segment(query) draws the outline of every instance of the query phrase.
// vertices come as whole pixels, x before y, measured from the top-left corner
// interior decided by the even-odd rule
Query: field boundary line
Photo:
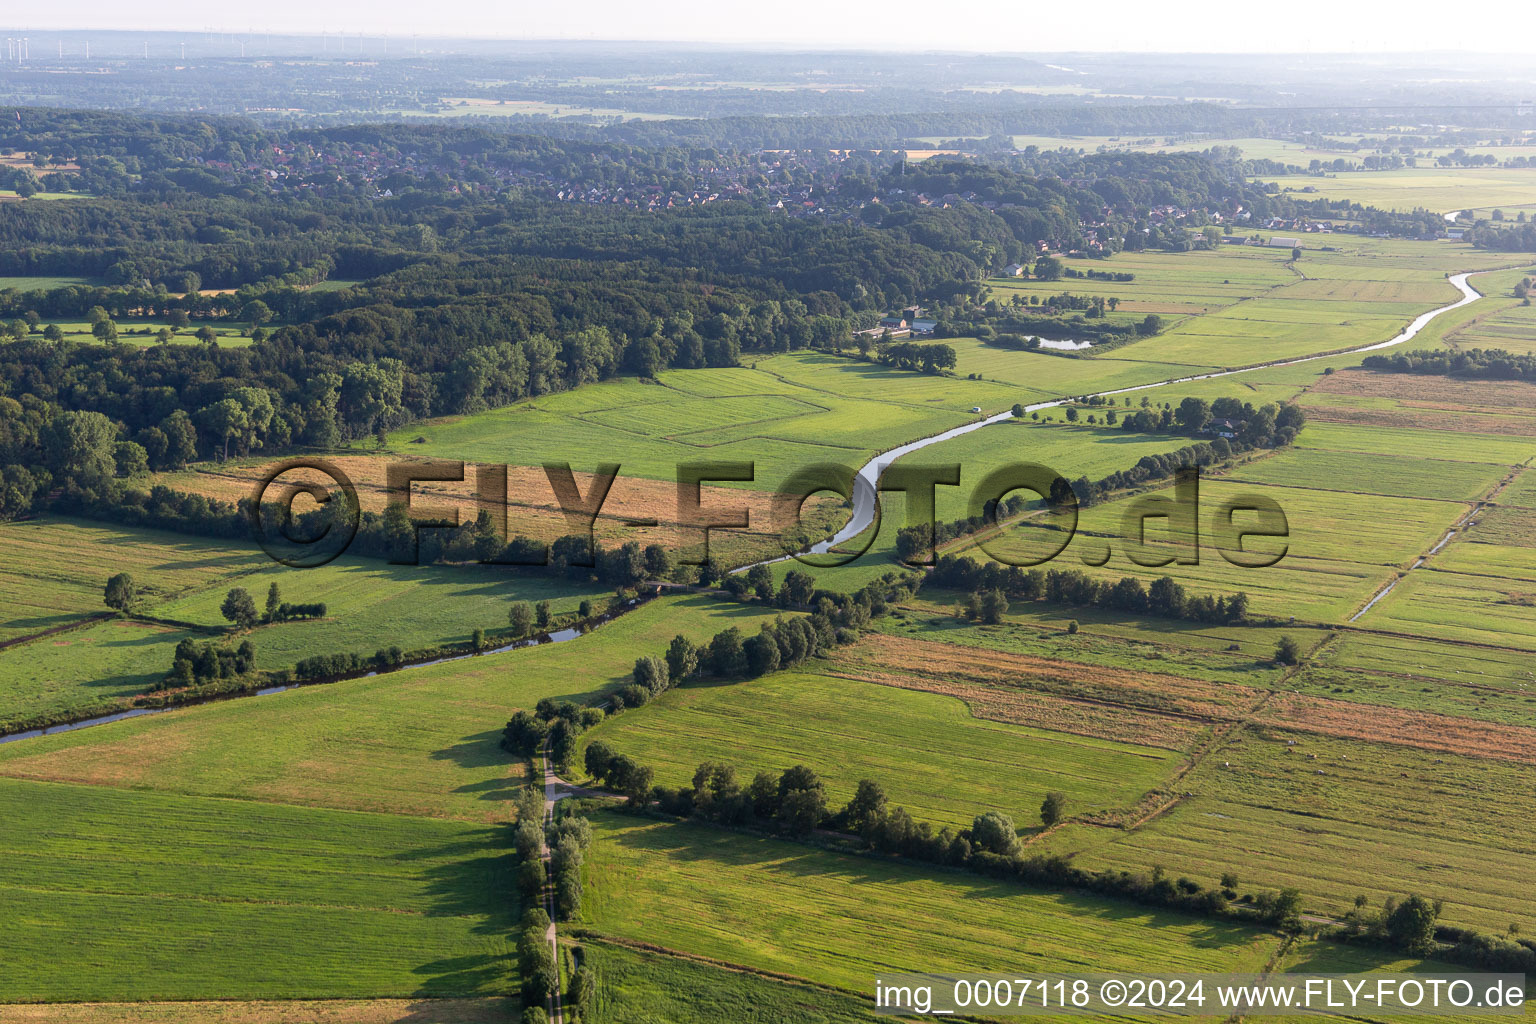
[[[37,633],[14,638],[0,642],[0,650],[22,645],[44,638],[79,629],[117,617],[111,612],[97,612],[79,620],[50,628]]]

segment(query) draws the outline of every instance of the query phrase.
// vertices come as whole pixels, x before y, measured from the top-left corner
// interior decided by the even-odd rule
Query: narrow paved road
[[[541,750],[541,760],[544,782],[543,822],[547,826],[553,822],[555,806],[560,800],[576,797],[608,797],[609,794],[575,785],[562,779],[555,773],[549,758],[548,741]],[[553,878],[547,878],[544,894],[545,909],[551,922],[545,934],[558,969],[559,962],[559,945]],[[552,994],[548,1008],[551,1024],[563,1024],[562,994],[558,989]],[[546,842],[541,839],[541,856],[548,874],[550,862],[550,851]]]

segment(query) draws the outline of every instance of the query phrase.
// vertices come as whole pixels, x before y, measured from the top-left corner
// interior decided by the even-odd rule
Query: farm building
[[[1024,275],[1025,269],[1023,265],[1016,263],[1011,263],[1004,268],[1002,272],[1003,276],[1010,277],[1020,277]]]
[[[1201,432],[1208,435],[1230,439],[1234,438],[1243,425],[1228,419],[1216,419],[1211,421],[1203,428]]]
[[[913,335],[932,335],[937,327],[937,322],[930,319],[916,319],[911,322],[910,327]]]
[[[1294,248],[1300,246],[1300,239],[1289,237],[1277,237],[1271,237],[1267,243],[1269,247],[1290,248]]]

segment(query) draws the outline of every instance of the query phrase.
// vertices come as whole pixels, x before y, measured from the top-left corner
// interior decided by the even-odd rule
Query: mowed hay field
[[[973,405],[995,412],[1016,402],[1014,389],[993,384],[924,375],[821,354],[798,353],[759,359],[753,366],[730,369],[665,371],[656,382],[627,377],[532,399],[486,413],[426,422],[389,435],[389,448],[432,457],[537,466],[555,460],[588,472],[599,463],[618,462],[622,473],[658,480],[676,480],[678,463],[736,461],[755,463],[754,489],[774,491],[793,471],[809,463],[829,462],[858,467],[872,454],[968,421]]]
[[[1536,438],[1536,385],[1521,381],[1504,381],[1352,370],[1324,376],[1300,400],[1311,423],[1449,431],[1469,435]],[[1536,455],[1536,440],[1526,443],[1531,453]],[[1475,447],[1463,458],[1475,458]]]
[[[1037,827],[1039,803],[1053,790],[1066,792],[1075,810],[1084,811],[1129,805],[1168,775],[1183,758],[1170,751],[977,718],[957,697],[808,672],[783,672],[737,684],[695,685],[674,689],[642,708],[626,712],[583,735],[583,744],[599,740],[655,769],[658,785],[689,784],[698,765],[706,760],[733,765],[743,785],[761,770],[776,774],[795,764],[807,765],[826,781],[828,803],[837,808],[851,798],[861,778],[881,780],[892,803],[906,806],[915,818],[963,829],[980,813],[996,810],[1011,816],[1020,828]]]
[[[88,1001],[102,999],[257,999],[499,994],[513,991],[516,967],[509,937],[517,912],[510,857],[498,831],[488,826],[5,780],[0,795],[6,827],[0,838],[0,894],[8,911],[7,950],[29,969],[0,977],[0,1001]]]
[[[49,517],[0,524],[0,542],[7,554],[0,568],[0,642],[26,637],[108,611],[102,600],[106,580],[118,572],[131,573],[148,602],[158,601],[216,583],[260,566],[267,559],[253,546],[239,547],[216,541],[160,531],[126,528],[84,520]]]
[[[506,535],[527,537],[547,544],[574,531],[542,466],[508,466],[505,494],[493,492],[489,479],[483,496],[478,468],[465,465],[462,481],[412,483],[412,510],[417,517],[450,519],[456,514],[461,523],[475,523],[482,496],[490,501],[492,516],[506,515]],[[621,466],[592,525],[593,536],[604,546],[616,546],[633,541],[641,545],[659,544],[675,553],[698,550],[703,538],[699,528],[680,526],[677,481],[632,476]],[[750,520],[747,530],[715,529],[710,532],[710,555],[723,564],[736,565],[783,554],[773,507],[773,491],[712,485],[701,487],[700,503],[706,510],[745,509]],[[234,504],[249,497],[281,460],[250,458],[155,475],[155,483]],[[389,467],[404,462],[423,465],[443,460],[425,459],[410,450],[363,455],[334,454],[325,459],[355,485],[362,508],[382,514],[388,503],[387,474]],[[831,534],[848,517],[841,498],[829,495],[810,498],[800,517],[805,528]],[[317,484],[333,491],[335,483],[319,470],[295,468],[280,475],[281,485]],[[594,494],[596,463],[572,465],[573,480],[584,498]],[[298,515],[315,507],[311,499],[300,494],[292,506]]]
[[[964,873],[942,873],[872,858],[838,855],[796,844],[685,823],[664,823],[601,811],[592,817],[595,839],[584,868],[585,892],[580,924],[595,931],[863,992],[879,974],[892,971],[1071,971],[1089,963],[1102,970],[1137,970],[1154,963],[1169,971],[1258,971],[1279,946],[1277,935],[1231,923],[1193,918],[1078,894],[1040,892]]]
[[[1382,171],[1357,171],[1324,177],[1310,175],[1267,177],[1285,188],[1313,188],[1319,198],[1341,199],[1381,209],[1409,212],[1421,208],[1443,213],[1455,210],[1500,207],[1511,209],[1536,202],[1536,169],[1515,168],[1432,168],[1425,167]]]
[[[483,822],[506,820],[526,769],[499,748],[501,730],[513,712],[549,696],[583,700],[627,682],[639,653],[662,653],[673,636],[681,632],[699,643],[733,624],[752,634],[771,613],[705,597],[664,597],[575,640],[263,696],[207,704],[76,731],[0,744],[0,775],[202,795],[224,795],[309,806],[419,815]]]
[[[264,625],[242,634],[256,646],[258,668],[286,668],[317,652],[371,654],[381,647],[398,646],[407,651],[439,644],[468,642],[477,627],[491,633],[506,628],[512,603],[548,601],[553,614],[575,613],[584,598],[601,609],[612,592],[594,583],[573,581],[541,571],[509,566],[451,565],[393,565],[373,559],[344,558],[318,568],[298,570],[272,562],[236,581],[263,607],[269,586],[276,583],[285,602],[327,604],[325,618]],[[227,591],[216,587],[155,607],[154,614],[209,627],[228,625],[219,610]]]
[[[0,1004],[0,1024],[422,1024],[509,1024],[517,1018],[519,1004],[515,997],[484,997],[462,998],[429,997],[404,999],[234,1000]]]
[[[1370,632],[1351,632],[1338,635],[1319,650],[1303,671],[1291,677],[1290,685],[1303,694],[1334,697],[1414,711],[1449,715],[1525,727],[1536,718],[1536,674],[1531,665],[1531,651]]]
[[[0,724],[62,714],[76,715],[112,710],[157,687],[168,673],[176,645],[183,639],[206,640],[224,637],[229,626],[219,609],[230,588],[241,587],[263,608],[270,585],[276,583],[284,602],[327,604],[324,618],[268,624],[228,638],[253,641],[259,669],[283,669],[315,654],[369,654],[394,645],[407,650],[468,642],[475,629],[505,630],[512,601],[549,601],[554,614],[574,613],[585,597],[601,608],[607,590],[526,569],[480,566],[398,566],[375,560],[346,557],[319,568],[295,569],[275,563],[250,544],[65,520],[37,520],[0,526],[46,561],[44,571],[14,563],[0,578],[23,601],[35,593],[34,608],[58,587],[63,607],[74,606],[77,617],[108,612],[100,598],[107,575],[129,570],[142,594],[133,611],[168,622],[109,618],[0,648]],[[50,620],[14,618],[12,623]]]
[[[1130,831],[1074,826],[1054,833],[1046,845],[1088,866],[1140,869],[1152,864],[1206,878],[1231,870],[1253,885],[1298,887],[1311,910],[1340,916],[1360,893],[1378,907],[1384,897],[1415,893],[1446,900],[1445,921],[1500,932],[1512,921],[1527,929],[1536,921],[1536,902],[1527,883],[1536,870],[1536,825],[1519,808],[1518,794],[1531,792],[1536,772],[1529,764],[1257,727],[1241,731],[1212,753],[1179,786],[1194,793],[1170,811]]]
[[[698,959],[633,948],[601,939],[583,938],[580,943],[583,964],[592,970],[597,980],[597,995],[585,1018],[597,1024],[649,1024],[661,1020],[674,1024],[716,1024],[727,1021],[792,1021],[796,1024],[843,1024],[881,1020],[866,998],[826,988],[792,983],[749,972],[717,966]]]
[[[1324,622],[1341,622],[1361,606],[1395,571],[1429,549],[1470,506],[1457,503],[1232,481],[1218,478],[1201,482],[1200,496],[1201,545],[1198,565],[1147,567],[1134,564],[1128,556],[1127,537],[1135,537],[1135,526],[1125,521],[1134,499],[1125,499],[1091,507],[1080,515],[1078,532],[1067,549],[1049,565],[1053,568],[1078,568],[1102,578],[1138,577],[1146,584],[1161,576],[1172,576],[1194,594],[1247,592],[1255,614]],[[1242,548],[1253,556],[1286,553],[1276,564],[1256,569],[1232,564],[1216,550],[1219,511],[1225,502],[1237,502],[1255,496],[1276,502],[1285,514],[1290,536],[1248,538]],[[1043,545],[1039,530],[1026,520],[985,546],[1003,559],[1038,555]],[[1147,529],[1150,556],[1187,554],[1191,548],[1182,534],[1171,534],[1167,520],[1153,519]],[[1102,567],[1087,566],[1082,559],[1102,557],[1107,544],[1112,554]],[[1248,514],[1237,522],[1253,524],[1256,518]]]

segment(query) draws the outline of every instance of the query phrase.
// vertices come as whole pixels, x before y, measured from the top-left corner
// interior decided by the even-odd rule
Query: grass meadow
[[[580,944],[583,964],[592,970],[597,980],[597,996],[586,1018],[594,1024],[652,1024],[663,1019],[671,1024],[718,1024],[725,1021],[793,1021],[797,1024],[841,1024],[880,1021],[869,1002],[846,992],[784,981],[744,971],[719,967],[693,958],[644,951],[597,939],[584,939]]]
[[[861,778],[880,780],[892,803],[904,805],[918,819],[963,829],[980,813],[996,810],[1009,815],[1022,830],[1038,826],[1039,805],[1049,791],[1066,792],[1075,813],[1129,805],[1169,774],[1180,758],[1168,750],[1072,735],[977,718],[959,698],[808,672],[782,672],[737,684],[693,685],[669,691],[646,707],[626,712],[583,735],[583,744],[597,739],[655,769],[658,784],[673,786],[690,782],[696,767],[705,760],[732,764],[744,785],[759,771],[779,772],[795,764],[807,765],[826,781],[829,806],[840,807],[851,798]]]
[[[599,811],[592,819],[596,838],[587,859],[581,924],[595,931],[862,992],[881,971],[1071,971],[1089,963],[1102,970],[1134,970],[1154,963],[1169,971],[1257,971],[1278,948],[1277,935],[1233,923],[1198,919],[1080,894],[1043,892],[963,873],[943,873],[879,859],[834,854],[801,845],[686,823],[664,822]]]
[[[1500,932],[1513,921],[1527,929],[1536,923],[1536,902],[1525,882],[1536,868],[1532,852],[1536,826],[1516,809],[1514,794],[1529,792],[1536,779],[1531,765],[1253,726],[1232,736],[1179,785],[1193,793],[1168,812],[1130,831],[1073,825],[1052,834],[1045,846],[1086,866],[1140,869],[1160,863],[1171,872],[1211,877],[1230,870],[1250,885],[1299,887],[1310,910],[1339,916],[1362,894],[1377,907],[1385,897],[1415,893],[1446,900],[1445,921]]]
[[[0,524],[0,542],[8,554],[0,570],[0,641],[16,640],[109,611],[102,601],[105,584],[112,575],[124,571],[133,576],[147,605],[161,602],[194,590],[216,585],[270,561],[255,548],[161,531],[127,528],[86,520],[48,517]]]
[[[732,624],[753,633],[772,613],[705,597],[664,597],[575,640],[269,695],[201,705],[86,729],[0,745],[0,776],[38,779],[484,822],[505,820],[526,770],[499,748],[501,729],[513,712],[548,696],[583,699],[628,682],[637,655],[661,652],[678,632],[701,642]]]
[[[0,1001],[258,999],[490,995],[513,991],[516,967],[509,934],[518,913],[506,837],[490,826],[381,815],[360,814],[3,779],[0,794],[6,828],[0,839],[0,889],[9,913],[6,949],[29,965],[0,979]]]

